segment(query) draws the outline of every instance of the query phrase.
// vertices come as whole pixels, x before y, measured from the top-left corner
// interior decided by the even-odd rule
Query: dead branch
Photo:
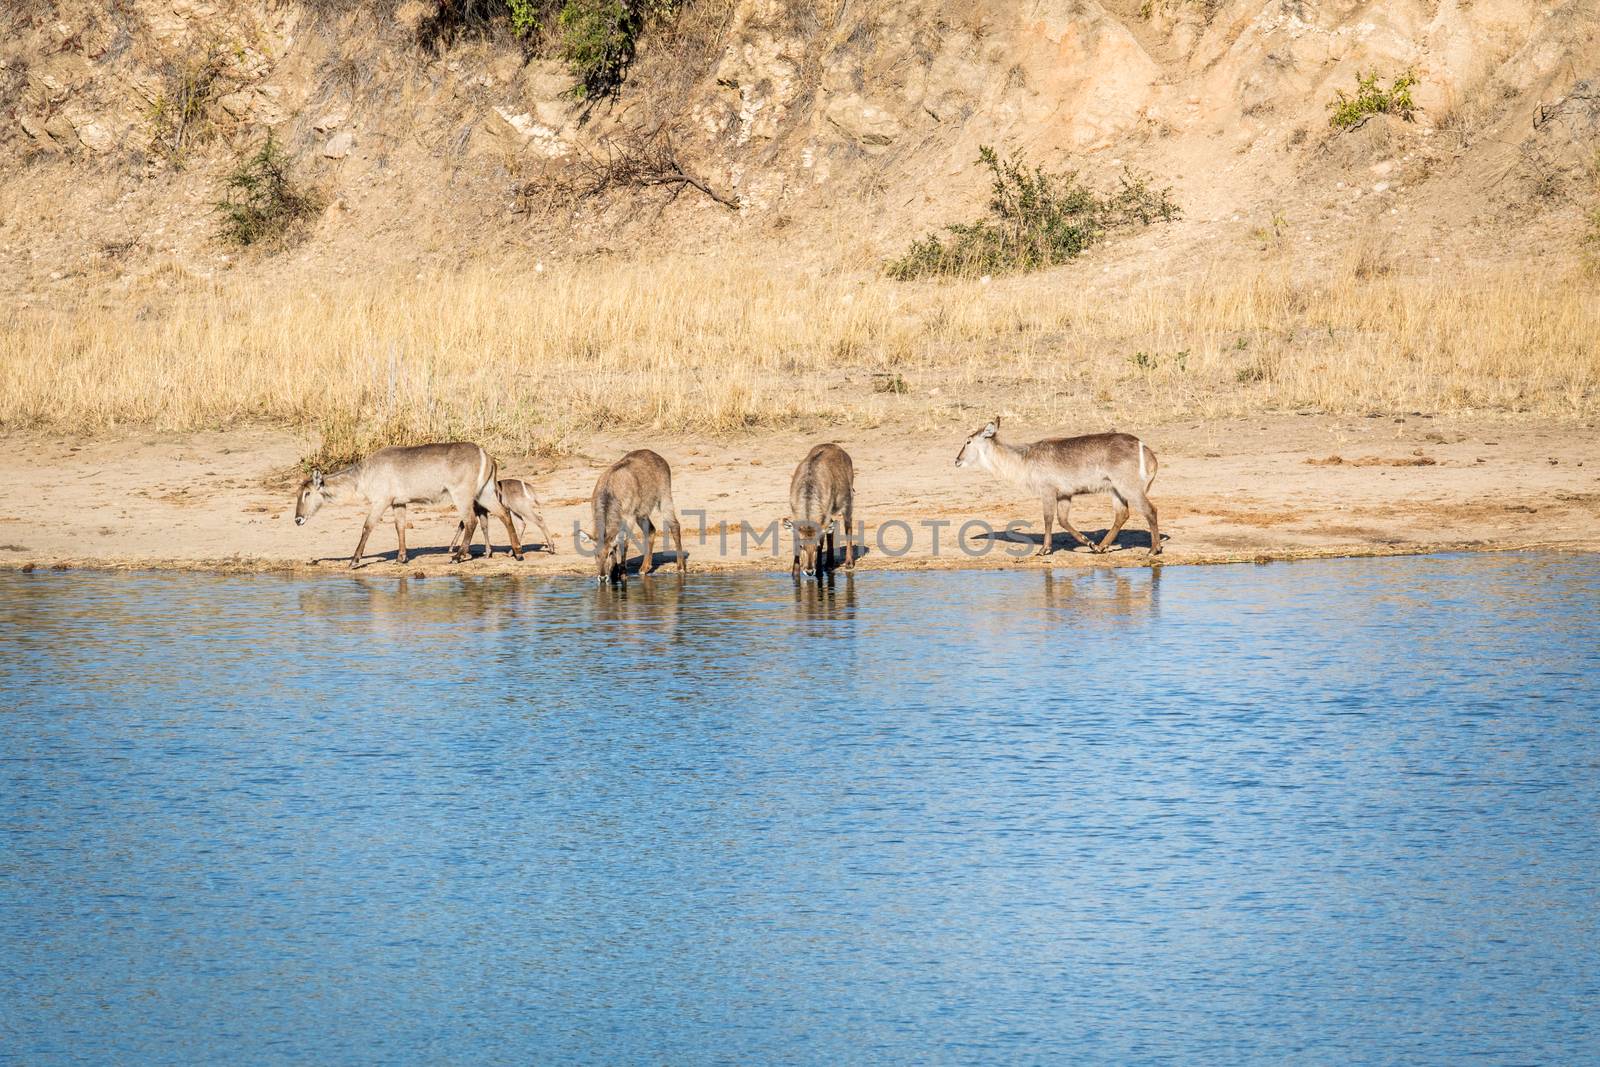
[[[680,161],[669,131],[659,130],[649,134],[606,139],[603,158],[591,155],[578,163],[582,178],[576,190],[581,197],[592,198],[614,189],[655,189],[660,186],[674,188],[674,196],[685,187],[696,189],[732,211],[739,211],[739,201],[718,192],[692,173]]]

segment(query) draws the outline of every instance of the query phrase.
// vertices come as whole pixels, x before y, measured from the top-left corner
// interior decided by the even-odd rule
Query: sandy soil
[[[1145,434],[1162,462],[1151,496],[1159,509],[1167,564],[1403,553],[1445,548],[1600,547],[1600,437],[1590,427],[1546,424],[1495,425],[1428,417],[1337,418],[1315,415],[1167,425]],[[291,522],[298,461],[309,442],[279,431],[248,431],[74,442],[19,434],[0,439],[8,459],[0,468],[0,566],[175,567],[230,571],[339,572],[355,545],[363,510],[357,503],[329,505],[303,528]],[[598,437],[559,461],[502,456],[502,475],[529,476],[539,490],[558,552],[515,562],[506,553],[453,566],[445,554],[455,523],[446,509],[412,509],[409,563],[397,565],[392,524],[374,530],[365,574],[592,573],[593,562],[575,550],[573,524],[586,521],[588,496],[599,470],[629,447],[653,446],[671,461],[692,569],[787,569],[789,559],[766,544],[741,550],[740,523],[762,530],[784,514],[790,471],[816,438],[790,432],[732,441]],[[1062,533],[1049,560],[1021,561],[1014,555],[1036,546],[1041,526],[1035,500],[981,472],[952,467],[962,436],[888,427],[837,436],[856,459],[858,513],[869,545],[861,567],[1146,565],[1147,533],[1136,516],[1108,555],[1068,550]],[[1032,523],[1032,542],[969,540],[967,552],[955,547],[956,528],[974,518],[1000,529],[1013,520]],[[1073,520],[1091,537],[1110,523],[1110,501],[1102,497],[1080,499]],[[1012,439],[1046,435],[1050,428],[1017,426]],[[705,543],[692,510],[705,510]],[[943,522],[936,555],[931,523]],[[910,532],[910,551],[894,556]]]

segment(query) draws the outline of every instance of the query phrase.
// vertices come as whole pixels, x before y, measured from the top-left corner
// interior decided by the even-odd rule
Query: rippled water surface
[[[22,1063],[1322,1062],[1594,1062],[1600,1051],[1600,557],[1500,555],[1050,575],[1042,571],[870,574],[820,587],[771,576],[656,578],[618,593],[578,579],[303,580],[182,575],[0,574],[0,1059]]]

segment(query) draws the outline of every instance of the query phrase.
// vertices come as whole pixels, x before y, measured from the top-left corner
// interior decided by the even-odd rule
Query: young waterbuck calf
[[[326,476],[318,469],[299,486],[295,522],[302,526],[328,500],[356,496],[368,502],[370,508],[350,565],[353,569],[360,561],[372,529],[381,519],[384,511],[392,507],[398,543],[397,562],[407,561],[405,530],[408,504],[437,504],[447,499],[454,505],[466,535],[459,550],[452,554],[455,561],[464,561],[477,520],[475,508],[501,518],[510,537],[512,555],[520,561],[524,556],[510,515],[499,496],[495,461],[478,445],[464,442],[387,447],[340,471]]]
[[[791,571],[796,578],[802,573],[816,575],[833,565],[835,549],[835,523],[842,518],[846,540],[846,568],[853,570],[856,554],[853,536],[853,464],[849,455],[836,444],[826,443],[814,447],[795,469],[791,482],[790,495],[791,515],[783,520],[783,527],[794,532],[795,549]],[[827,549],[818,559],[825,531]]]
[[[676,554],[678,571],[686,571],[686,557],[682,545],[681,530],[672,496],[670,468],[664,459],[652,450],[644,449],[630,452],[600,475],[592,495],[593,532],[579,531],[579,543],[595,551],[599,582],[625,580],[626,548],[630,533],[637,528],[644,536],[644,551],[641,574],[649,574],[654,568],[653,557],[656,529],[650,518],[651,512],[658,512],[662,518]]]
[[[518,538],[523,536],[529,523],[537,525],[547,553],[555,554],[556,549],[540,512],[541,505],[531,485],[521,478],[499,479],[498,484],[501,499],[506,508],[516,522]],[[474,503],[474,512],[480,521],[486,550],[485,558],[493,558],[492,542],[486,509],[481,505]],[[465,532],[465,524],[458,523],[457,533],[450,547],[455,551]]]
[[[1130,503],[1141,512],[1149,528],[1151,556],[1162,553],[1156,510],[1146,494],[1158,470],[1155,454],[1139,439],[1124,433],[1106,433],[1067,438],[1047,439],[1024,445],[1011,445],[998,438],[999,415],[968,437],[955,462],[957,467],[977,466],[1030,489],[1040,496],[1044,514],[1044,540],[1038,554],[1051,553],[1053,524],[1059,510],[1060,524],[1079,542],[1097,552],[1106,552],[1127,520]],[[1114,524],[1097,546],[1077,530],[1070,521],[1070,505],[1074,495],[1109,492],[1115,501]]]

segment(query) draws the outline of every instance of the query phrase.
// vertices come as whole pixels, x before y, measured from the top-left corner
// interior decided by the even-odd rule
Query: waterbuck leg
[[[851,507],[847,506],[843,512],[844,532],[846,543],[846,570],[854,570],[856,555],[856,547],[853,534],[853,516]]]
[[[667,534],[672,541],[677,561],[677,570],[681,573],[686,571],[686,555],[683,549],[681,527],[674,511],[669,511],[666,521]]]
[[[485,547],[485,559],[492,559],[494,554],[492,542],[492,533],[489,521],[489,512],[475,503],[474,508],[474,514],[479,523]],[[467,548],[467,554],[470,555],[470,544]]]
[[[392,510],[397,536],[397,563],[404,564],[407,560],[407,550],[405,534],[407,513],[405,504],[395,504]]]
[[[1071,497],[1062,499],[1059,503],[1058,516],[1060,523],[1069,534],[1082,545],[1093,548],[1093,543],[1084,535],[1074,527],[1070,520]]]
[[[521,561],[524,557],[519,538],[510,513],[503,503],[499,503],[497,508],[498,514],[507,532],[510,543],[510,551],[515,560]],[[485,518],[485,527],[489,524]]]
[[[1119,492],[1112,491],[1115,508],[1113,524],[1104,537],[1097,546],[1092,546],[1096,552],[1102,553],[1106,552],[1115,539],[1129,517],[1129,509],[1126,501]]]
[[[641,576],[651,574],[654,569],[654,549],[657,533],[654,523],[646,516],[643,521],[644,545],[640,571]]]
[[[826,528],[826,552],[819,561],[818,573],[820,577],[826,571],[833,570],[836,547],[835,536],[836,526],[831,518]]]
[[[555,554],[556,550],[554,544],[540,512],[534,511],[531,516],[535,524],[538,526],[545,550],[549,554]]]
[[[1159,555],[1162,551],[1156,510],[1141,487],[1135,489],[1129,493],[1128,498],[1133,507],[1139,510],[1146,521],[1150,534],[1151,543],[1149,551],[1151,556]]]
[[[380,520],[387,505],[375,504],[364,523],[361,535],[350,563],[352,569],[358,565],[363,555],[370,533]]]
[[[1043,541],[1036,555],[1049,555],[1053,550],[1053,522],[1057,508],[1057,502],[1053,496],[1044,498],[1043,503],[1044,519],[1043,524],[1044,528]]]
[[[454,562],[461,562],[470,558],[470,546],[477,529],[477,519],[469,506],[460,517],[463,531],[463,536],[459,548],[452,558]]]

